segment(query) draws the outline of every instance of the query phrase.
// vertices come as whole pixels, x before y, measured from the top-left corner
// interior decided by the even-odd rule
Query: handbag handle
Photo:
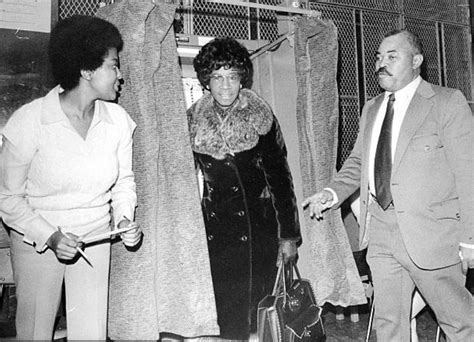
[[[293,281],[293,270],[294,270],[297,276],[297,279],[300,280],[301,280],[301,278],[299,270],[297,266],[296,262],[292,261],[290,261],[290,266],[292,271],[291,274],[291,281]]]
[[[281,262],[278,268],[276,279],[273,289],[272,294],[274,296],[276,296],[280,287],[281,282],[283,286],[283,292],[286,297],[286,279],[285,266],[284,262]],[[295,262],[291,261],[287,264],[289,265],[289,269],[287,270],[289,274],[289,279],[288,279],[290,284],[292,283],[294,278],[293,277],[294,273],[292,272],[295,272],[298,280],[301,280],[301,278],[299,270]]]
[[[283,271],[283,264],[282,262],[278,268],[277,274],[275,282],[272,293],[272,296],[275,296],[279,293],[277,292],[279,288],[281,275]]]
[[[272,293],[273,294],[271,295],[276,297],[281,286],[282,284],[283,286],[283,306],[285,306],[286,305],[287,293],[286,287],[285,270],[284,262],[282,261],[279,266],[277,274],[276,279]]]
[[[285,271],[285,267],[283,262],[281,262],[281,263],[279,266],[272,294],[274,296],[278,295],[278,291],[281,285],[283,285],[283,291],[286,296],[286,290]]]

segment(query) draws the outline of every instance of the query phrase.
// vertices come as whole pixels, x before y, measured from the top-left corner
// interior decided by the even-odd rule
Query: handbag
[[[258,306],[257,329],[258,338],[259,342],[322,342],[326,340],[326,336],[321,316],[322,310],[316,303],[314,293],[310,284],[307,280],[301,278],[299,271],[295,263],[290,262],[287,269],[282,261],[279,267],[274,287],[271,295],[268,295],[261,300]],[[293,279],[295,271],[297,278]]]

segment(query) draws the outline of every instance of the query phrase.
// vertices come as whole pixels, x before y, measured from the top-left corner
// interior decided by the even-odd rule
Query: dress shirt
[[[398,139],[403,120],[405,116],[408,107],[421,81],[421,77],[419,76],[411,82],[408,85],[394,93],[395,99],[393,106],[394,114],[392,125],[392,138],[391,143],[392,161],[393,163]],[[388,98],[392,92],[385,92],[383,101],[378,111],[374,124],[370,143],[369,158],[369,187],[372,194],[376,196],[375,192],[374,169],[375,155],[378,141],[386,110]]]
[[[110,229],[110,202],[112,205],[116,224],[125,216],[133,221],[136,198],[134,176],[132,170],[132,135],[136,125],[123,108],[116,104],[97,100],[92,121],[85,140],[78,134],[61,108],[59,100],[60,86],[50,91],[45,97],[33,101],[17,110],[10,119],[3,130],[3,144],[0,156],[1,167],[0,186],[0,213],[7,225],[24,235],[24,241],[35,246],[37,251],[44,251],[46,241],[60,226],[64,231],[80,235],[93,230],[104,231]]]
[[[402,123],[409,105],[421,81],[421,77],[419,76],[405,87],[395,92],[394,115],[392,125],[392,139],[391,143],[392,153],[392,163],[394,159],[396,147]],[[373,126],[369,152],[369,188],[371,193],[375,196],[374,168],[375,156],[378,141],[386,110],[388,99],[391,93],[392,92],[384,92],[384,99],[379,109]],[[331,206],[338,202],[338,197],[334,190],[329,188],[324,188],[333,194],[333,199]]]

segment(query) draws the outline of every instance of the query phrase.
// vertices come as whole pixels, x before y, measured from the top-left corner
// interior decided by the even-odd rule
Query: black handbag
[[[322,342],[326,340],[325,332],[321,316],[322,309],[316,303],[313,291],[310,282],[301,278],[296,264],[290,262],[288,268],[282,263],[279,268],[272,294],[267,296],[259,302],[257,322],[257,330],[259,342]],[[293,279],[295,271],[297,278]]]

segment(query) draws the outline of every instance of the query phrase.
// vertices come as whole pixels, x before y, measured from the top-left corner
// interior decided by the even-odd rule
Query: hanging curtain
[[[136,218],[144,233],[143,243],[137,251],[129,251],[119,242],[112,247],[109,301],[109,337],[114,340],[157,340],[161,331],[188,337],[219,334],[207,247],[207,243],[187,126],[185,100],[172,24],[177,5],[156,0],[154,5],[151,1],[127,1],[123,0],[99,9],[98,16],[115,24],[123,36],[124,48],[120,55],[120,67],[125,81],[119,102],[129,113],[138,126],[134,136],[133,163],[137,186],[138,203]]]
[[[338,110],[338,92],[336,80],[338,51],[337,30],[332,21],[327,21],[312,17],[302,16],[295,19],[295,39],[294,48],[297,90],[297,124],[300,153],[300,165],[302,181],[303,197],[306,198],[323,189],[332,179],[336,172],[339,115]],[[356,305],[366,303],[365,293],[354,260],[348,239],[339,210],[329,210],[325,215],[323,220],[318,221],[310,218],[306,211],[303,220],[303,243],[300,249],[300,270],[304,276],[311,280],[319,304],[329,303],[342,306]]]

